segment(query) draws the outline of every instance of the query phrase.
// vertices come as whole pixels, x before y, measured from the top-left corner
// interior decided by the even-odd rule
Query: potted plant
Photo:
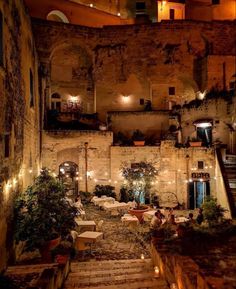
[[[42,169],[40,174],[36,179],[33,185],[28,187],[27,190],[18,197],[15,203],[15,237],[16,243],[25,242],[24,251],[32,251],[39,248],[43,260],[48,262],[51,259],[50,250],[55,247],[59,243],[61,239],[67,236],[71,229],[75,228],[74,218],[76,214],[76,209],[70,206],[65,197],[65,189],[62,183],[51,175],[47,169]]]
[[[137,130],[134,131],[132,137],[133,142],[135,146],[144,146],[145,144],[145,139],[144,135],[141,131],[137,129]]]
[[[149,193],[150,193],[151,186],[157,175],[157,171],[153,164],[146,162],[140,162],[130,167],[126,166],[125,165],[122,169],[122,174],[125,180],[125,184],[124,185],[130,193],[137,204],[136,208],[132,210],[129,211],[131,214],[136,215],[140,222],[142,222],[143,213],[148,210],[149,210],[149,206],[145,206],[145,196]]]
[[[52,257],[52,259],[57,263],[62,264],[66,264],[67,262],[74,253],[74,251],[72,243],[68,241],[62,241],[51,251]]]

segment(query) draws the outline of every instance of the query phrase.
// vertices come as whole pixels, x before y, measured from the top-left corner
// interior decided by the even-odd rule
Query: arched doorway
[[[59,179],[62,181],[66,188],[66,193],[68,197],[70,197],[75,198],[78,194],[78,174],[79,174],[78,170],[78,166],[76,163],[68,161],[61,163],[59,167]]]

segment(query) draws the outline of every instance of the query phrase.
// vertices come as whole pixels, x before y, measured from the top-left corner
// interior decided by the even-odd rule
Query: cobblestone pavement
[[[133,259],[139,259],[143,253],[145,258],[150,258],[149,249],[150,243],[148,239],[149,224],[140,224],[135,227],[128,227],[121,223],[121,216],[115,217],[111,217],[108,212],[101,210],[97,207],[92,204],[84,205],[84,207],[86,214],[86,220],[94,220],[97,225],[100,220],[104,220],[101,230],[104,234],[104,239],[99,241],[93,247],[92,254],[85,254],[79,253],[76,258],[78,261],[99,260],[110,260]]]

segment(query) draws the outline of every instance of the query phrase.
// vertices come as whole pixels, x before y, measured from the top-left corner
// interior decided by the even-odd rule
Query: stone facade
[[[30,19],[26,12],[22,1],[0,1],[0,12],[2,16],[1,23],[3,33],[1,43],[3,47],[2,54],[3,63],[0,67],[0,93],[1,97],[0,114],[0,204],[1,208],[0,213],[0,271],[5,265],[12,245],[11,230],[12,203],[16,193],[23,188],[30,184],[34,176],[38,174],[40,154],[39,149],[39,106],[37,72],[38,66],[37,61],[37,57],[32,36]]]
[[[109,112],[108,117],[110,125],[109,128],[115,133],[122,132],[128,137],[132,137],[133,132],[138,129],[145,133],[145,137],[150,136],[154,140],[159,140],[166,135],[170,124],[169,115],[169,111],[146,111],[142,112]]]
[[[86,173],[85,168],[85,142],[88,142],[87,159],[88,171],[92,175],[88,177],[88,191],[93,192],[95,185],[95,179],[105,179],[106,183],[110,178],[110,147],[113,141],[113,136],[112,132],[86,131],[85,132],[61,131],[49,132],[43,132],[42,165],[51,169],[54,173],[58,174],[59,166],[61,163],[70,161],[78,165],[79,175],[78,174],[79,182],[79,190],[85,190],[85,177]]]
[[[190,107],[186,108],[182,108],[179,112],[181,116],[181,125],[182,131],[183,143],[187,142],[188,138],[197,138],[196,130],[196,126],[194,125],[194,121],[208,119],[212,121],[212,138],[213,144],[217,144],[222,143],[228,145],[228,150],[232,153],[236,153],[236,134],[235,130],[236,112],[236,98],[234,97],[232,101],[227,101],[221,98],[215,99],[204,100],[200,106]]]
[[[119,27],[108,27],[101,29],[88,28],[57,23],[51,24],[40,21],[34,21],[34,32],[40,60],[48,69],[47,81],[49,86],[47,96],[48,102],[52,93],[63,88],[63,94],[71,95],[74,93],[84,99],[88,98],[86,107],[99,113],[100,120],[105,121],[106,117],[106,112],[112,110],[135,111],[144,109],[140,105],[140,99],[151,100],[153,109],[169,109],[169,102],[180,104],[195,99],[197,90],[203,91],[212,87],[222,80],[223,70],[215,67],[216,63],[220,65],[224,62],[227,72],[224,77],[225,86],[228,87],[234,69],[235,49],[234,40],[235,31],[233,22],[214,22],[210,23],[198,22],[169,22],[152,25],[143,25]],[[63,79],[65,76],[64,86],[57,86],[53,78],[53,68],[61,65],[62,58],[71,62],[74,57],[73,51],[80,51],[74,63],[80,68],[64,72],[64,70],[57,70],[57,78]],[[81,65],[80,55],[85,55],[86,64]],[[80,87],[74,80],[79,79],[80,74],[82,78]],[[124,96],[128,98],[128,102],[123,101]],[[66,86],[66,82],[70,82],[70,87]],[[228,46],[223,45],[227,40]],[[216,60],[216,55],[221,55]]]

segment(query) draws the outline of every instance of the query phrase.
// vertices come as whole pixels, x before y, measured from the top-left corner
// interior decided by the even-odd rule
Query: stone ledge
[[[236,288],[228,282],[223,278],[211,276],[206,276],[200,271],[200,267],[195,263],[193,259],[188,256],[183,256],[176,254],[170,253],[164,248],[156,248],[152,241],[151,246],[151,254],[154,265],[160,267],[160,274],[166,279],[169,284],[176,283],[179,289],[221,289],[225,288],[230,289]]]
[[[59,289],[61,288],[69,273],[70,269],[70,260],[65,264],[60,264],[56,263],[48,264],[23,265],[17,266],[11,266],[7,268],[6,275],[16,282],[18,287],[19,285],[21,289],[31,289],[29,288],[38,289]]]

